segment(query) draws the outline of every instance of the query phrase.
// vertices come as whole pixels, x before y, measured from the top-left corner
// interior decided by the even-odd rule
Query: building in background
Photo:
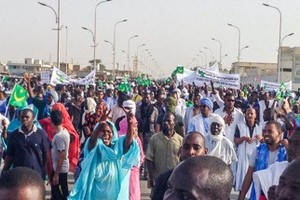
[[[7,64],[7,68],[10,74],[15,75],[21,76],[26,72],[31,74],[36,75],[40,74],[41,71],[48,71],[52,68],[51,67],[50,63],[44,63],[43,60],[30,58],[25,58],[24,63],[18,63],[8,62]]]
[[[286,82],[291,80],[292,81],[293,89],[294,90],[298,91],[298,88],[300,88],[300,47],[281,47],[281,51],[280,49],[281,55],[281,69],[280,78],[281,82]]]
[[[236,73],[240,74],[241,78],[241,83],[244,84],[254,84],[255,86],[259,84],[261,80],[273,82],[277,82],[277,63],[266,63],[246,62],[236,62],[232,64],[232,71],[236,72]]]

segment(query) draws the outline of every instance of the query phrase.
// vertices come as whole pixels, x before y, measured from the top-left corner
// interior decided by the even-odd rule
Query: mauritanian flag
[[[177,69],[176,70],[178,74],[183,74],[184,72],[184,67],[182,66],[177,66]]]
[[[18,84],[17,83],[14,87],[9,100],[9,105],[11,105],[17,107],[23,107],[27,106],[27,102],[26,100],[28,96],[28,94],[27,90],[20,85]]]

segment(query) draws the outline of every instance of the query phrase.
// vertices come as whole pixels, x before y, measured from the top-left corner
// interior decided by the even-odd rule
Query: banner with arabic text
[[[260,87],[263,87],[265,91],[277,91],[280,87],[281,84],[279,83],[274,82],[270,82],[262,80],[261,79]],[[283,83],[286,89],[291,91],[292,89],[292,81],[288,81],[288,82]]]
[[[50,84],[56,86],[54,85],[60,84],[64,85],[71,84],[76,83],[74,84],[83,85],[87,85],[94,84],[95,82],[95,76],[96,72],[95,70],[91,71],[88,75],[81,79],[74,79],[70,78],[70,77],[60,70],[58,68],[54,67],[52,73],[51,77]]]
[[[240,89],[240,75],[238,74],[229,74],[217,73],[210,71],[202,69],[200,69],[198,70],[192,74],[182,79],[185,84],[190,84],[195,83],[196,86],[204,86],[204,84],[205,82],[208,86],[210,83],[210,81],[213,81],[215,87],[223,87],[235,89]]]

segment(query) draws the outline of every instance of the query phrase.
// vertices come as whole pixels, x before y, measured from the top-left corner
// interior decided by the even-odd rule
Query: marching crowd
[[[1,153],[5,162],[0,179],[0,200],[4,197],[28,195],[24,188],[29,187],[36,188],[30,194],[30,199],[45,199],[45,189],[41,180],[47,180],[51,186],[51,199],[94,200],[98,199],[109,200],[125,199],[141,200],[140,179],[146,179],[151,190],[151,200],[192,199],[229,199],[232,188],[240,193],[238,199],[300,199],[300,160],[300,118],[300,95],[294,92],[272,91],[246,84],[239,91],[228,88],[215,88],[213,83],[199,87],[193,84],[184,85],[173,80],[167,83],[154,81],[147,86],[139,84],[133,80],[129,81],[124,89],[120,89],[117,82],[101,82],[101,84],[88,86],[66,85],[52,86],[40,83],[26,74],[20,83],[27,91],[26,106],[11,106],[7,98],[14,98],[21,101],[20,96],[6,97],[5,91],[0,91],[0,105]],[[74,172],[75,186],[70,192],[68,186],[68,172]]]

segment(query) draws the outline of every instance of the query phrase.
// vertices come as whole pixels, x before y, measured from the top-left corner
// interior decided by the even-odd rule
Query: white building
[[[292,47],[294,48],[288,47],[281,47],[281,69],[280,78],[281,82],[286,82],[292,80],[293,90],[295,90],[297,91],[300,86],[300,47]]]
[[[260,84],[261,80],[273,82],[276,82],[277,78],[277,63],[266,63],[246,62],[236,62],[232,64],[233,68],[232,71],[241,75],[241,83],[244,84],[250,84],[255,85]]]
[[[40,71],[50,71],[51,67],[51,66],[48,62],[47,64],[42,61],[43,60],[30,58],[25,58],[25,59],[24,63],[18,63],[8,62],[7,64],[8,72],[9,70],[10,74],[17,75],[23,75],[24,71],[33,75],[37,75],[40,74]]]

